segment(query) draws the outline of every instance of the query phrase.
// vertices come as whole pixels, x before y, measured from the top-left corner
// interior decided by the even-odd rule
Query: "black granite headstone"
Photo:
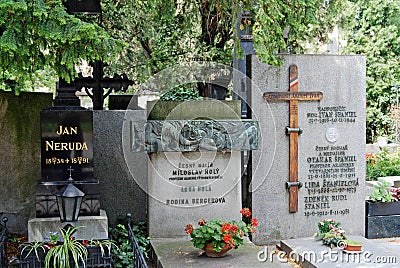
[[[41,179],[36,188],[36,217],[57,217],[59,214],[55,195],[67,185],[69,176],[73,178],[75,186],[85,193],[80,212],[80,216],[96,216],[100,214],[99,190],[99,181],[94,177],[93,170],[93,115],[92,111],[77,107],[69,110],[65,109],[53,108],[41,111],[41,166],[42,174]]]
[[[42,176],[42,182],[59,181],[65,181],[69,176],[69,168],[73,168],[73,179],[76,181],[93,181],[93,116],[92,112],[87,110],[75,111],[64,110],[60,111],[54,110],[45,110],[41,112],[41,154]]]

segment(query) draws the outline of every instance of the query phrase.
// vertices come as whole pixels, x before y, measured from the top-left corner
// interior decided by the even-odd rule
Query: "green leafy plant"
[[[37,242],[35,239],[34,241],[24,244],[24,245],[21,250],[21,254],[25,253],[23,252],[27,250],[28,250],[28,252],[25,258],[27,258],[32,252],[35,253],[36,258],[40,261],[40,259],[38,251],[40,248],[44,253],[45,251],[45,243],[43,242]]]
[[[74,239],[73,234],[77,229],[82,227],[76,226],[78,227],[70,227],[66,229],[59,229],[63,240],[63,243],[52,247],[47,254],[45,258],[45,268],[51,267],[64,268],[71,268],[70,259],[74,265],[73,267],[79,267],[80,264],[86,267],[87,251],[84,245],[80,242]]]
[[[319,232],[313,236],[320,237],[321,237],[326,233],[327,233],[333,228],[339,228],[341,224],[340,222],[337,222],[333,219],[324,219],[324,220],[319,222],[318,225]]]
[[[374,187],[374,189],[370,197],[371,201],[376,202],[389,202],[394,201],[394,198],[391,192],[389,191],[390,185],[387,181],[383,180],[384,181],[379,181]]]
[[[326,245],[330,246],[332,249],[334,246],[338,246],[340,242],[345,240],[346,239],[345,235],[345,231],[342,228],[338,227],[332,227],[329,232],[325,233],[322,238],[323,244]]]
[[[189,234],[192,239],[191,241],[195,247],[202,249],[205,247],[206,243],[212,243],[214,250],[218,252],[227,247],[236,248],[243,244],[243,237],[253,233],[258,225],[258,222],[256,218],[250,219],[251,215],[251,211],[246,207],[239,212],[242,214],[242,221],[232,221],[214,220],[206,221],[202,218],[198,223],[199,227],[194,228],[192,224],[187,224],[185,230],[187,234]]]
[[[111,256],[111,250],[114,246],[118,252],[119,248],[114,241],[106,239],[104,240],[92,240],[87,243],[86,247],[89,246],[95,246],[100,248],[101,252],[101,256],[104,256],[105,252],[105,248],[107,251],[109,256],[110,254]]]
[[[194,86],[189,84],[184,84],[186,85],[180,85],[173,88],[167,91],[163,94],[161,95],[160,100],[167,101],[174,101],[193,100],[198,100],[203,98],[199,96],[199,92],[198,91]]]
[[[118,268],[133,267],[134,265],[135,258],[129,239],[128,231],[125,225],[126,223],[126,219],[125,218],[121,220],[124,224],[118,224],[115,228],[110,228],[109,232],[114,242],[118,246],[112,248],[113,262],[113,267]],[[146,258],[148,257],[149,248],[150,242],[149,238],[146,233],[146,223],[141,222],[137,224],[132,226],[131,226],[140,247]]]
[[[366,176],[367,180],[377,180],[378,177],[393,176],[400,176],[400,159],[399,150],[393,153],[389,153],[386,149],[382,151],[375,154],[370,154],[370,153],[366,155],[366,165],[367,163],[366,172]]]

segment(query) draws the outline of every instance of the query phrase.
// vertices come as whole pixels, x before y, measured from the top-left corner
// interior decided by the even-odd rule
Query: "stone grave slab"
[[[105,211],[100,209],[100,216],[80,216],[77,222],[71,225],[78,226],[83,226],[80,228],[74,233],[75,238],[79,240],[104,239],[108,239],[108,219]],[[45,241],[49,236],[49,232],[59,232],[60,229],[67,225],[67,223],[61,223],[59,217],[48,217],[46,218],[33,218],[28,221],[28,241]]]
[[[241,156],[239,151],[228,152],[224,153],[203,151],[186,153],[176,152],[167,152],[150,154],[149,179],[148,191],[149,195],[149,209],[148,213],[149,233],[151,237],[176,237],[185,235],[184,228],[187,223],[196,224],[200,218],[208,219],[239,220],[241,205],[240,177],[241,171]]]
[[[184,229],[187,224],[194,224],[203,218],[207,220],[218,219],[229,221],[240,219],[241,202],[242,150],[249,150],[256,149],[258,144],[258,123],[251,120],[240,120],[240,102],[205,101],[165,102],[161,101],[154,105],[146,124],[132,124],[132,148],[134,152],[146,151],[149,157],[148,168],[148,224],[149,236],[157,238],[170,238],[186,236]],[[152,120],[156,118],[167,120]]]
[[[261,249],[262,248],[256,246],[248,240],[237,249],[229,250],[226,256],[219,258],[211,258],[202,253],[202,250],[195,248],[188,239],[166,238],[162,239],[151,239],[152,253],[152,257],[156,268],[202,268],[206,267],[221,268],[233,268],[268,267],[272,268],[285,267],[290,267],[290,265],[286,263],[274,262],[262,262],[258,260],[258,255]]]
[[[332,218],[341,222],[343,227],[350,234],[359,235],[364,234],[365,210],[365,56],[308,55],[282,55],[283,63],[281,67],[275,67],[264,64],[254,56],[252,58],[251,83],[253,119],[258,121],[260,129],[259,149],[253,151],[252,170],[253,174],[252,187],[252,204],[254,216],[260,220],[260,227],[253,240],[257,244],[276,242],[280,240],[314,235],[317,230],[317,223],[325,218]]]
[[[400,253],[398,249],[399,244],[388,242],[385,240],[370,240],[360,236],[348,236],[349,239],[359,241],[363,243],[363,251],[360,253],[349,254],[336,247],[332,249],[313,237],[302,238],[283,240],[280,243],[280,247],[291,257],[299,261],[299,262],[303,268],[319,268],[342,267],[349,267],[353,268],[362,267],[386,268],[387,267],[399,267],[400,257]]]

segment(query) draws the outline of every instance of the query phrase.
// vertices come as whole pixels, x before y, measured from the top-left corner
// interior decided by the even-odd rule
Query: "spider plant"
[[[78,241],[73,238],[73,233],[80,227],[79,226],[75,227],[70,227],[66,229],[60,229],[61,235],[63,240],[62,244],[54,246],[47,254],[45,260],[45,268],[55,267],[60,268],[69,268],[79,267],[80,263],[84,268],[86,267],[87,253],[87,249]],[[71,267],[71,261],[74,266]]]
[[[45,251],[45,246],[43,242],[38,242],[35,240],[33,241],[28,243],[24,245],[21,251],[21,256],[25,250],[29,250],[25,258],[28,258],[31,253],[34,252],[36,256],[36,257],[40,262],[40,258],[38,253],[38,249],[42,249],[44,253]]]
[[[111,240],[106,239],[104,240],[91,240],[88,244],[88,246],[96,246],[100,247],[101,252],[101,256],[103,257],[105,252],[105,247],[108,251],[108,255],[111,255],[111,249],[112,247],[116,247],[118,250],[118,246]]]

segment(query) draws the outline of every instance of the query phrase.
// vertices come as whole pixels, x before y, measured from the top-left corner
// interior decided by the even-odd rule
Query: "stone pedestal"
[[[83,226],[77,230],[74,235],[77,240],[105,239],[108,239],[108,219],[105,211],[100,209],[100,216],[81,216],[77,222],[70,225],[77,226]],[[54,217],[50,218],[36,218],[28,220],[28,241],[45,241],[50,232],[59,232],[60,229],[67,225],[67,223],[61,223],[59,217]]]

